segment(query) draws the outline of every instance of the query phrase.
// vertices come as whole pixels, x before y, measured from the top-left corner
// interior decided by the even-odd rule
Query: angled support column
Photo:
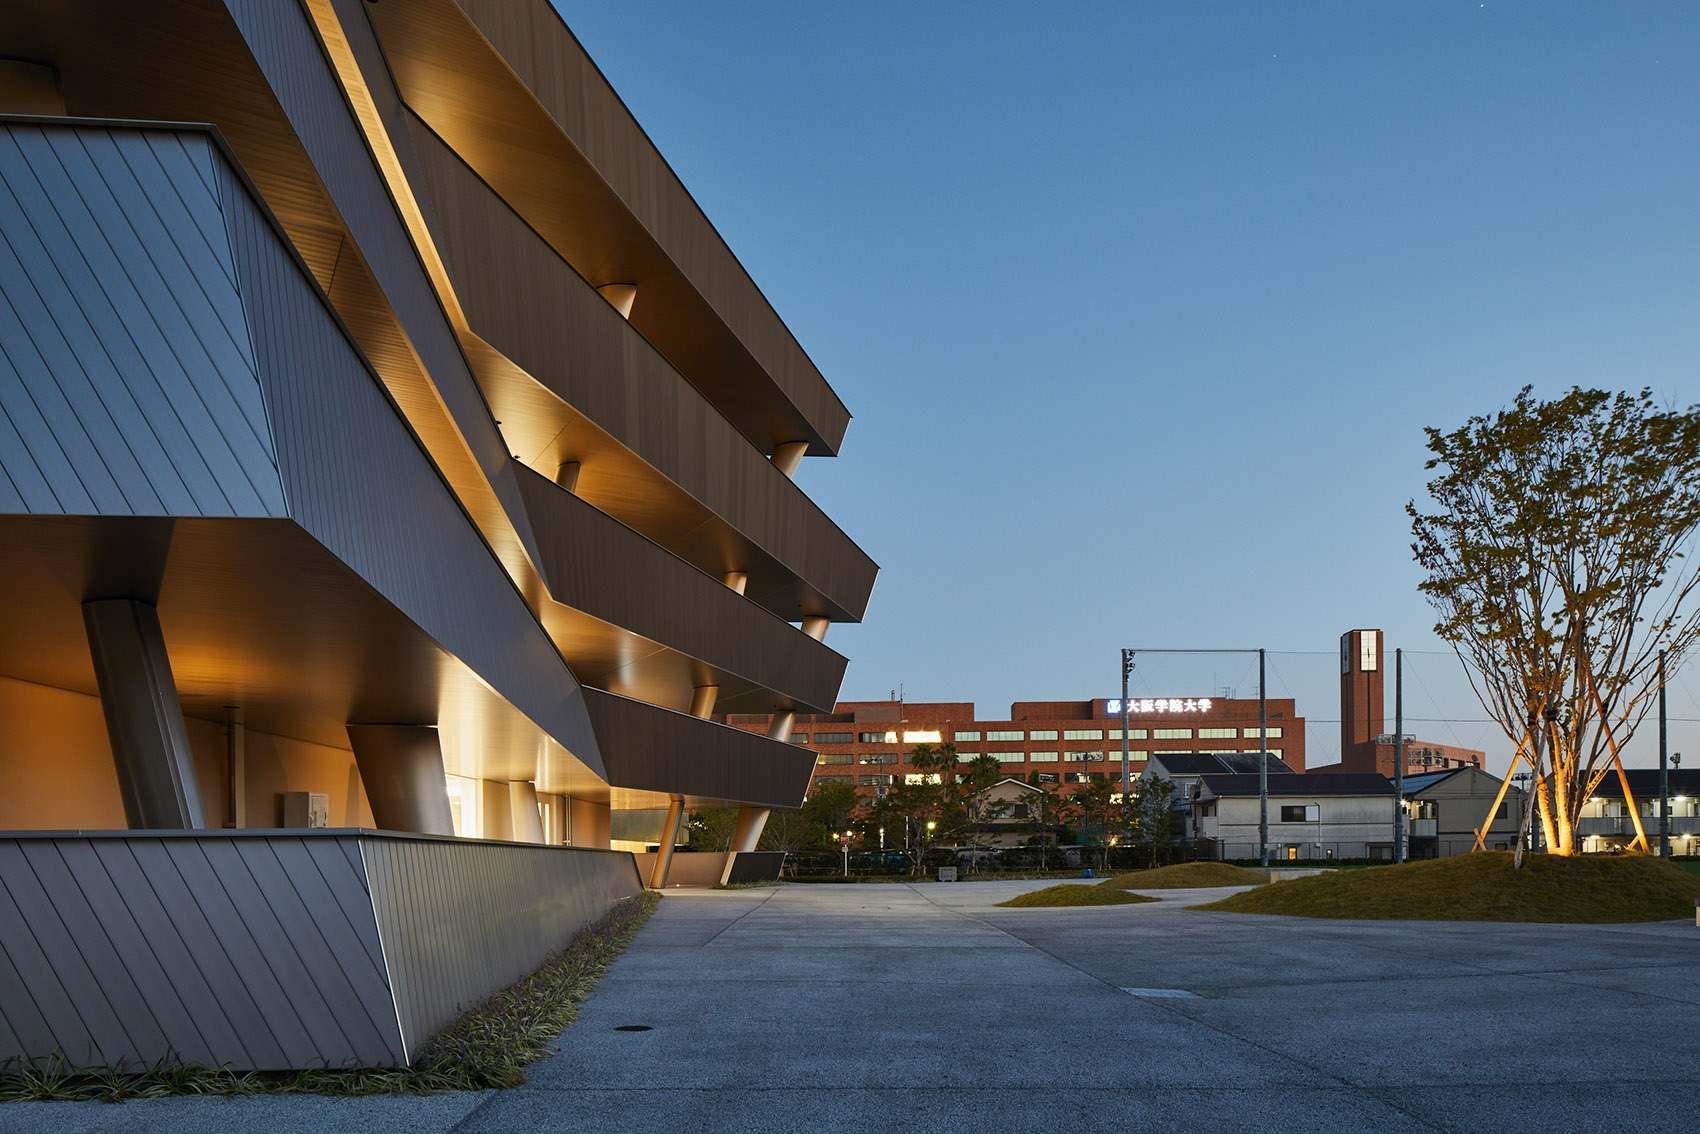
[[[513,840],[519,842],[544,843],[545,839],[535,785],[528,781],[509,781],[510,825]]]
[[[198,780],[156,607],[151,603],[128,598],[90,600],[83,604],[84,621],[127,820],[132,829],[190,829],[206,827]]]
[[[775,447],[771,458],[772,462],[786,476],[793,479],[809,447],[807,440],[783,443]]]
[[[729,879],[737,854],[756,850],[770,812],[768,808],[740,806],[738,812],[730,847],[720,881],[724,885]]]
[[[802,631],[817,642],[823,642],[825,635],[830,624],[830,619],[823,616],[810,616],[803,619],[801,625]]]
[[[653,865],[648,888],[660,890],[666,886],[684,813],[682,796],[675,795],[671,797],[656,859]]]
[[[376,826],[384,830],[443,835],[455,835],[439,739],[436,727],[404,724],[348,724],[346,728]]]

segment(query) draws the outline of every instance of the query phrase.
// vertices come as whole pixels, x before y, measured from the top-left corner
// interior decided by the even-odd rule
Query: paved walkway
[[[814,886],[671,893],[562,1038],[562,1054],[533,1066],[533,1082],[513,1091],[406,1099],[169,1100],[126,1104],[16,1104],[0,1107],[0,1131],[160,1130],[579,1131],[967,1131],[984,1134],[1024,1131],[1640,1131],[1688,1127],[1700,1062],[1700,930],[1687,923],[1608,927],[1318,921],[1200,913],[1180,908],[1229,891],[1168,891],[1161,904],[1057,910],[995,910],[995,901],[1048,883]]]

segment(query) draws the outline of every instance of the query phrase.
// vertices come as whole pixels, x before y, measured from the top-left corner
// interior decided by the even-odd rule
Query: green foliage
[[[1091,885],[1068,885],[1064,884],[1030,892],[996,904],[1000,907],[1023,908],[1047,908],[1136,904],[1160,900],[1148,896]]]
[[[1650,708],[1660,648],[1674,670],[1700,634],[1700,614],[1688,603],[1700,578],[1700,561],[1689,556],[1700,521],[1700,408],[1660,410],[1647,389],[1635,394],[1576,389],[1544,402],[1525,388],[1509,409],[1473,418],[1451,432],[1427,429],[1433,512],[1408,504],[1416,559],[1427,575],[1419,587],[1440,615],[1435,632],[1456,647],[1482,703],[1510,740],[1530,752],[1541,774],[1537,799],[1551,848],[1568,854],[1579,809]]]
[[[1172,808],[1174,789],[1173,781],[1165,778],[1153,776],[1140,783],[1132,804],[1131,820],[1135,845],[1148,848],[1153,865],[1159,864],[1167,856],[1174,837],[1173,833],[1174,823]]]
[[[1358,871],[1333,871],[1256,888],[1194,909],[1326,918],[1496,921],[1556,923],[1618,923],[1668,920],[1693,917],[1700,879],[1671,863],[1644,856],[1527,856],[1522,870],[1513,870],[1511,852],[1481,852]]]
[[[736,823],[737,811],[734,807],[717,809],[703,809],[691,812],[685,824],[687,836],[687,851],[717,853],[729,851]]]
[[[0,1100],[93,1100],[113,1102],[144,1097],[307,1093],[337,1095],[412,1094],[508,1087],[526,1082],[525,1066],[547,1054],[562,1030],[573,1021],[590,988],[641,928],[661,898],[651,891],[617,902],[601,919],[578,930],[565,948],[548,956],[537,971],[470,1008],[445,1029],[429,1038],[411,1068],[311,1069],[282,1074],[240,1073],[165,1059],[137,1073],[123,1068],[73,1068],[60,1054],[0,1070]]]

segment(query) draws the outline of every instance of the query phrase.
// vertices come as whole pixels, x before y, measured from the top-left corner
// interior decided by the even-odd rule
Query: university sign
[[[1174,698],[1136,699],[1129,698],[1126,703],[1126,710],[1129,714],[1150,713],[1176,713],[1207,712],[1211,710],[1213,703],[1211,699],[1178,699]],[[1123,712],[1123,703],[1120,698],[1106,700],[1106,714],[1117,715]]]

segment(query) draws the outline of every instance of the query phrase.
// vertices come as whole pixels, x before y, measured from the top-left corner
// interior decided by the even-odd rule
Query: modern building
[[[1349,630],[1340,640],[1341,677],[1340,684],[1341,759],[1337,763],[1310,768],[1314,774],[1358,773],[1379,773],[1392,778],[1396,769],[1399,737],[1386,729],[1384,682],[1387,661],[1383,649],[1383,633],[1376,629]],[[1405,738],[1405,768],[1408,775],[1469,766],[1482,767],[1486,755],[1482,751],[1422,740],[1408,733]]]
[[[867,797],[918,773],[904,761],[917,744],[954,744],[961,763],[986,754],[1001,762],[1007,774],[1063,786],[1120,777],[1123,739],[1119,699],[1073,702],[1015,702],[1007,718],[980,718],[974,703],[843,702],[830,713],[798,714],[789,740],[816,753],[815,784],[848,783]],[[1140,776],[1148,759],[1174,754],[1259,752],[1259,701],[1216,697],[1130,699],[1127,732],[1131,773]],[[1305,726],[1291,698],[1268,700],[1268,749],[1292,771],[1304,771]],[[758,714],[730,714],[726,723],[748,731],[762,731],[768,719]]]
[[[462,1005],[512,981],[621,895],[664,882],[685,808],[738,807],[736,850],[753,850],[768,809],[801,802],[815,759],[787,742],[794,714],[831,710],[846,662],[823,641],[830,623],[861,618],[877,568],[794,481],[804,457],[836,454],[850,414],[547,1],[21,0],[0,9],[0,636],[0,951],[0,1060],[63,1051],[75,1062],[148,1064],[165,1056],[248,1069],[403,1062]],[[765,723],[752,733],[709,719],[727,711]],[[661,846],[641,877],[632,849]]]
[[[1603,779],[1581,809],[1577,831],[1581,850],[1587,854],[1623,850],[1636,840],[1636,830],[1618,776],[1614,772]],[[1671,855],[1700,855],[1700,769],[1667,771],[1670,796],[1669,838]],[[1661,799],[1658,769],[1625,769],[1634,804],[1652,854],[1659,853],[1659,812]]]
[[[1394,790],[1387,778],[1373,773],[1338,773],[1330,775],[1271,775],[1267,777],[1268,849],[1271,861],[1348,858],[1388,858],[1392,857]],[[1195,847],[1199,858],[1258,859],[1262,816],[1259,777],[1255,774],[1201,776],[1194,795]]]

